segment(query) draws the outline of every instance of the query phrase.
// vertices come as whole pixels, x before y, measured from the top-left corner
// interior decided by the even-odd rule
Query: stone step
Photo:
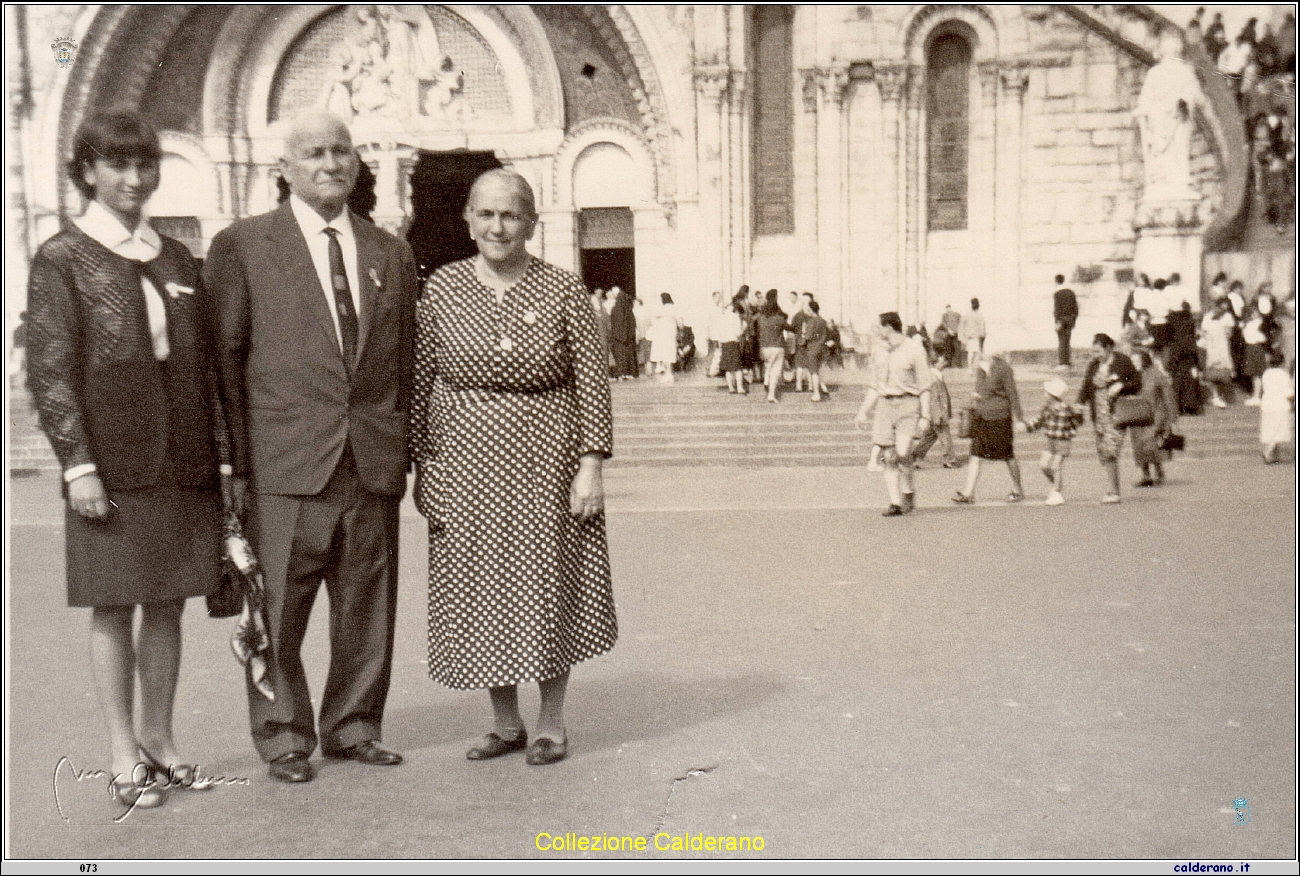
[[[808,394],[785,393],[781,405],[767,405],[760,393],[739,399],[710,384],[614,384],[615,455],[612,466],[864,466],[870,454],[869,434],[856,429],[853,420],[861,400],[861,387],[849,386],[822,404],[811,404]],[[1178,458],[1203,459],[1257,455],[1258,411],[1237,404],[1224,410],[1209,409],[1202,417],[1182,417],[1178,429],[1188,438],[1188,451]],[[56,471],[60,468],[40,428],[25,391],[16,391],[11,398],[10,468],[14,473]],[[1031,458],[1046,448],[1042,434],[1016,436],[1018,455]],[[1076,452],[1091,455],[1093,441],[1090,427],[1085,423],[1075,443]],[[1041,405],[1041,389],[1030,388],[1024,395],[1025,410],[1032,413]],[[955,452],[965,457],[969,441],[955,438]],[[960,388],[953,392],[955,407],[966,403]],[[937,465],[937,451],[931,451],[931,466]],[[966,373],[961,371],[952,382],[960,384]]]

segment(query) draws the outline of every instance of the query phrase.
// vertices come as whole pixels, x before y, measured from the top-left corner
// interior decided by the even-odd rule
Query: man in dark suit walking
[[[266,576],[268,625],[274,653],[269,668],[274,700],[247,685],[253,740],[272,777],[285,782],[309,782],[315,774],[308,758],[319,742],[326,756],[385,766],[401,763],[401,756],[380,746],[382,716],[390,680],[397,579],[398,508],[407,483],[406,429],[417,280],[412,254],[405,243],[351,215],[345,207],[360,165],[344,122],[328,114],[314,113],[295,119],[286,136],[280,168],[292,195],[278,210],[232,224],[214,238],[203,274],[218,308],[222,394],[231,429],[237,506],[248,505],[250,534]],[[300,651],[312,605],[323,580],[330,600],[330,668],[320,707],[319,739]]]
[[[1056,331],[1058,335],[1058,370],[1068,370],[1071,364],[1071,336],[1078,317],[1078,306],[1076,296],[1072,289],[1065,287],[1065,276],[1057,274],[1055,278],[1056,290],[1054,294],[1054,319]]]

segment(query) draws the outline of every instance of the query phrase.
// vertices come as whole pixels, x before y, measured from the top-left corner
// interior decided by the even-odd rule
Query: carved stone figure
[[[1195,200],[1199,196],[1193,184],[1191,170],[1191,138],[1197,110],[1204,110],[1206,100],[1193,68],[1181,58],[1181,36],[1173,34],[1161,41],[1161,60],[1147,73],[1134,112],[1140,133],[1145,176],[1144,205],[1149,209],[1160,203]]]
[[[379,117],[411,119],[421,116],[432,117],[447,123],[462,123],[471,115],[463,94],[464,76],[450,57],[441,51],[438,36],[427,13],[420,6],[358,6],[356,13],[358,25],[351,40],[336,51],[332,76],[321,95],[320,104],[346,121],[356,118]]]

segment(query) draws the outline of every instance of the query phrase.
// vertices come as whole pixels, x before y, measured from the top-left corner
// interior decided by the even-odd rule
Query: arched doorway
[[[468,233],[462,216],[473,181],[484,171],[503,166],[492,152],[451,151],[447,152],[421,151],[410,176],[412,220],[406,237],[412,248],[421,281],[442,265],[474,255],[477,250]]]

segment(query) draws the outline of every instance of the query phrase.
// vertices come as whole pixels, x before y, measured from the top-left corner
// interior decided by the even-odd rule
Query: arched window
[[[753,158],[751,174],[753,201],[754,234],[791,234],[794,230],[794,176],[793,172],[794,82],[792,36],[794,10],[792,6],[760,5],[752,8],[752,61],[753,89],[752,142]]]
[[[961,230],[967,227],[969,128],[969,73],[972,55],[970,43],[962,36],[952,33],[942,33],[931,42],[927,56],[927,165],[928,227],[932,230]]]

